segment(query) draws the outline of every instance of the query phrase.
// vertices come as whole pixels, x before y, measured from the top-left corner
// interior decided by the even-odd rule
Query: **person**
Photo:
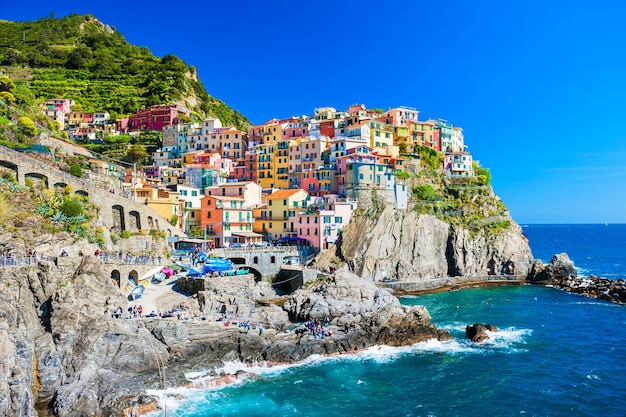
[[[257,329],[258,327],[259,333],[259,335],[262,335],[263,331],[263,327],[262,323],[259,323]]]
[[[68,253],[64,250],[62,250],[61,255],[63,257],[67,257],[68,255]]]
[[[144,317],[142,316],[143,310],[143,309],[142,305],[139,305],[138,310],[139,317]]]

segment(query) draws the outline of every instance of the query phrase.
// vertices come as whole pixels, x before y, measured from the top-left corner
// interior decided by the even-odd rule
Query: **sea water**
[[[569,294],[558,289],[534,286],[475,288],[458,291],[402,298],[404,305],[426,305],[435,324],[450,331],[454,340],[444,342],[430,341],[400,348],[376,346],[358,354],[327,358],[313,357],[298,365],[253,369],[255,377],[218,389],[169,389],[170,396],[167,405],[168,416],[265,416],[269,415],[340,416],[626,416],[626,400],[624,396],[626,368],[626,307]],[[554,253],[567,252],[580,270],[608,277],[625,277],[624,245],[621,239],[626,229],[624,225],[578,226],[524,226],[535,257],[548,262]],[[464,338],[465,326],[474,323],[490,323],[499,329],[484,343],[477,346]],[[243,365],[231,363],[224,365],[226,371],[232,371]]]

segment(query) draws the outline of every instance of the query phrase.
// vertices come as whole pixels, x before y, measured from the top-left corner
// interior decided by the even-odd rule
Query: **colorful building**
[[[200,226],[206,233],[207,237],[211,244],[217,247],[230,247],[234,245],[244,245],[252,243],[257,243],[261,241],[262,235],[253,232],[254,219],[251,207],[247,205],[244,199],[240,197],[218,196],[211,195],[201,198],[201,219]]]
[[[454,152],[445,154],[444,161],[444,169],[447,176],[457,178],[473,177],[474,175],[472,163],[472,158],[471,154],[464,152]]]
[[[309,196],[305,191],[301,189],[295,190],[279,190],[275,191],[266,198],[266,204],[255,212],[255,220],[254,231],[262,234],[266,236],[268,240],[277,240],[284,237],[295,237],[297,233],[295,222],[296,211],[306,207]]]
[[[190,111],[186,107],[178,105],[158,105],[147,108],[141,109],[129,117],[128,126],[127,125],[129,131],[143,130],[151,130],[162,131],[163,127],[179,123],[179,116],[182,115],[190,116]]]
[[[306,209],[300,210],[297,214],[296,221],[296,225],[298,232],[297,237],[308,241],[315,251],[318,251],[326,249],[337,241],[343,228],[349,223],[353,212],[357,206],[357,202],[339,198],[335,194],[324,197],[313,198],[310,202]]]

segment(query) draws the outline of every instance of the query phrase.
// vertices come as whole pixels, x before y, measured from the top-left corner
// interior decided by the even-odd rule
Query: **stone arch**
[[[148,216],[147,219],[149,228],[152,229],[154,229],[154,221],[152,217],[153,216]]]
[[[494,259],[492,259],[488,262],[487,269],[487,274],[490,275],[494,275],[496,274],[495,267],[496,263]]]
[[[133,210],[129,212],[130,221],[129,228],[134,231],[137,231],[142,229],[141,225],[141,221],[139,212],[135,210]]]
[[[15,172],[15,178],[18,179],[19,179],[18,165],[9,161],[1,160],[0,161],[0,167],[3,167],[11,170]]]
[[[25,178],[37,179],[38,180],[42,183],[43,183],[46,189],[49,187],[49,180],[47,176],[40,173],[34,172],[30,172],[32,173],[27,173],[25,174]]]
[[[257,269],[246,266],[246,269],[248,269],[249,273],[253,274],[255,282],[259,282],[262,281],[263,275],[262,277],[262,273],[258,270]]]
[[[239,257],[232,257],[228,259],[231,260],[234,265],[245,265],[247,261],[246,260],[245,258]]]
[[[259,262],[259,258],[258,256],[254,256],[253,258],[253,262],[254,264],[258,264]]]
[[[124,215],[124,207],[120,205],[113,205],[112,208],[112,213],[113,225],[110,231],[118,234],[125,230],[126,230],[125,220]]]
[[[139,282],[139,275],[137,271],[133,269],[129,272],[128,279],[129,283],[131,280],[132,279],[138,286]]]
[[[61,188],[65,189],[68,185],[68,184],[61,181],[54,183],[54,188]]]
[[[276,262],[276,256],[272,255],[270,259],[270,263],[275,264]]]
[[[89,197],[89,195],[87,191],[83,190],[77,190],[76,189],[75,194],[79,195],[83,197]]]
[[[111,279],[114,285],[115,285],[119,288],[121,288],[121,278],[120,271],[118,270],[115,270],[111,271]]]

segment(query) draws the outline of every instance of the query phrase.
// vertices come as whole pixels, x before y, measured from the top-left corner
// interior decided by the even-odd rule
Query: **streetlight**
[[[133,165],[133,201],[136,201],[136,179],[137,176],[136,171],[136,162],[134,162]]]

